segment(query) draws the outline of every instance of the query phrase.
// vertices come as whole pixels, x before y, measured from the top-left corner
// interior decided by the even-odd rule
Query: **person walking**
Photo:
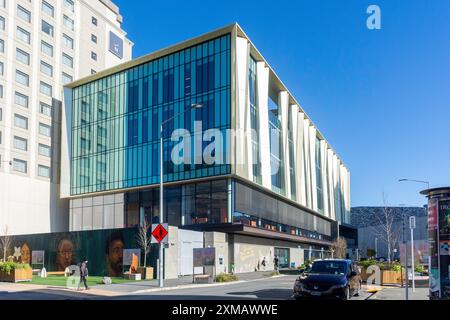
[[[84,285],[86,290],[90,289],[89,288],[87,284],[86,277],[88,277],[88,266],[87,268],[88,262],[89,261],[85,260],[80,264],[80,281],[78,287],[78,291],[80,288],[81,283],[82,281]]]
[[[277,272],[279,268],[279,260],[277,256],[275,256],[274,259],[274,267]]]

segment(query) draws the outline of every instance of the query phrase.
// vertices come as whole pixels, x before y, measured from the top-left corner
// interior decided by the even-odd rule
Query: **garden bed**
[[[9,273],[5,271],[1,270],[0,271],[0,282],[14,282],[12,283],[32,281],[32,269],[30,268],[23,268],[21,269],[11,269]]]

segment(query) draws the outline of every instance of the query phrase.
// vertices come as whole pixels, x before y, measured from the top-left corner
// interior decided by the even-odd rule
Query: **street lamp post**
[[[164,125],[170,121],[183,114],[194,109],[199,109],[204,106],[201,104],[192,104],[190,108],[178,113],[162,122],[160,128],[160,220],[160,224],[163,224],[164,218],[163,209],[164,205],[163,186],[164,182],[163,180],[164,176],[163,167],[163,133]],[[164,287],[164,281],[163,277],[164,273],[164,263],[163,259],[164,249],[164,245],[160,242],[159,255],[159,287]]]
[[[405,235],[405,218],[403,210],[402,213],[402,218],[403,236],[403,241],[405,253],[405,300],[408,300],[408,288],[409,284],[408,267],[408,256],[407,243]]]
[[[414,245],[413,234],[413,230],[415,227],[415,217],[410,217],[411,240],[411,251],[412,257],[411,255],[412,265],[412,282],[413,292],[415,292],[415,279],[414,271],[415,273],[414,266]],[[431,189],[430,188],[430,184],[429,181],[420,180],[412,179],[400,179],[397,181],[402,182],[413,182],[425,184],[427,185],[427,190]],[[405,253],[406,275],[408,275],[407,268],[407,243],[408,242],[404,241],[405,245]],[[408,299],[407,296],[407,290],[409,289],[406,289],[406,299]],[[408,279],[406,276],[406,280],[408,283]]]
[[[412,179],[400,179],[397,181],[402,182],[413,182],[422,183],[427,185],[427,189],[430,189],[430,185],[429,181],[418,180]]]

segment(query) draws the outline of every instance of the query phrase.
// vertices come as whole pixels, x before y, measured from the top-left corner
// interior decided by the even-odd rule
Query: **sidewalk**
[[[164,290],[172,290],[186,288],[216,286],[220,286],[244,282],[261,280],[270,278],[271,271],[266,272],[257,272],[241,274],[237,275],[238,281],[222,283],[202,284],[194,284],[192,281],[192,276],[186,276],[175,279],[166,279],[164,282],[164,288],[159,288],[159,284],[158,280],[140,281],[126,283],[106,285],[99,285],[93,286],[88,290],[84,290],[78,291],[70,288],[53,286],[14,283],[0,283],[0,293],[27,293],[38,292],[63,297],[81,299],[89,297],[96,298],[106,298],[141,293]]]
[[[405,289],[398,287],[388,287],[384,286],[381,291],[378,292],[368,299],[370,300],[405,300]],[[414,293],[411,288],[408,291],[409,300],[429,300],[428,294],[430,290],[427,288],[416,288]]]
[[[184,288],[215,286],[232,284],[269,278],[272,271],[268,271],[266,272],[257,272],[238,274],[237,273],[238,281],[222,283],[202,284],[193,284],[193,276],[184,276],[177,279],[164,279],[164,288],[160,288],[158,280],[140,281],[119,284],[92,286],[92,290],[100,289],[107,292],[114,293],[114,295],[119,295],[140,293],[164,290],[170,290]]]

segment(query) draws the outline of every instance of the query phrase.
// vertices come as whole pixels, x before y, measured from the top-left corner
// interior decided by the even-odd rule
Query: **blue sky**
[[[382,205],[383,192],[389,204],[424,205],[425,199],[417,193],[426,186],[413,183],[399,183],[398,178],[410,178],[430,181],[431,186],[450,186],[450,0],[418,1],[391,0],[387,1],[342,0],[260,1],[172,1],[116,0],[124,17],[124,28],[135,45],[134,57],[140,56],[234,22],[239,23],[340,156],[351,171],[351,188],[352,206],[369,205]],[[382,29],[373,31],[366,28],[366,9],[371,3],[381,7]]]

